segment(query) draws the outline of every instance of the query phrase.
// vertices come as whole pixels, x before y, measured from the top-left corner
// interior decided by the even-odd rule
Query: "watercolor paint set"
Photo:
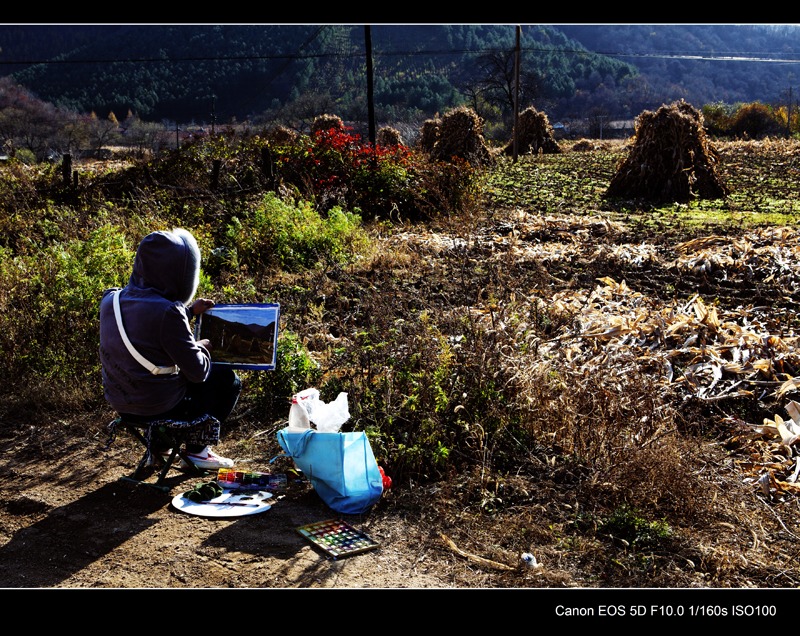
[[[331,557],[336,558],[344,557],[362,553],[377,548],[380,544],[366,534],[343,521],[334,519],[309,524],[296,528],[297,532]]]
[[[272,492],[276,492],[284,490],[287,486],[287,476],[284,474],[273,474],[254,471],[246,471],[234,469],[218,468],[217,483],[223,488],[233,490],[264,490]]]

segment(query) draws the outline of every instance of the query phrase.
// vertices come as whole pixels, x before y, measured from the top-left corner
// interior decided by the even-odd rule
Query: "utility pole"
[[[514,74],[515,72],[514,116],[513,128],[514,132],[513,143],[513,162],[516,163],[518,158],[519,115],[520,83],[520,62],[521,52],[520,48],[521,36],[521,26],[517,24],[516,31],[515,64]]]
[[[373,85],[372,47],[371,36],[371,30],[370,25],[365,25],[366,68],[367,70],[367,93],[368,111],[369,141],[375,147],[376,139],[376,128],[374,112]]]

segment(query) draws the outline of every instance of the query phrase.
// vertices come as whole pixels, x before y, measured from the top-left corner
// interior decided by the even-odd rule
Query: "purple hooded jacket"
[[[170,232],[158,231],[145,236],[137,249],[132,274],[126,287],[121,289],[119,298],[123,325],[130,341],[142,356],[157,366],[178,366],[179,373],[153,375],[132,356],[124,344],[115,320],[112,292],[117,288],[105,290],[100,305],[100,357],[105,400],[119,413],[148,416],[161,414],[171,409],[184,397],[187,384],[203,382],[210,374],[211,362],[209,351],[196,342],[190,322],[192,315],[188,305],[196,292],[199,282],[200,252],[194,237],[186,230],[176,229]]]

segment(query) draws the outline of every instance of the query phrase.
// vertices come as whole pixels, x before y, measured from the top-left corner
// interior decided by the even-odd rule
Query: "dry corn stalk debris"
[[[730,417],[725,420],[741,439],[757,446],[754,453],[766,457],[764,461],[740,464],[747,477],[773,496],[799,492],[800,408],[790,397],[800,389],[800,336],[784,324],[776,334],[776,321],[768,321],[762,307],[742,306],[726,309],[707,302],[699,293],[685,299],[669,302],[635,291],[625,281],[602,276],[593,288],[572,288],[545,294],[533,292],[516,311],[521,316],[533,314],[531,309],[569,317],[568,326],[544,341],[523,318],[509,323],[484,306],[469,307],[469,312],[489,330],[515,330],[518,342],[536,337],[538,346],[520,346],[518,351],[535,352],[536,360],[527,353],[509,353],[507,363],[522,370],[537,366],[555,368],[568,385],[597,374],[624,376],[633,366],[646,367],[652,375],[652,391],[662,394],[665,403],[676,396],[718,403],[737,398],[764,400],[793,410],[783,415],[776,413],[772,422],[749,423]],[[756,229],[737,237],[709,236],[686,241],[667,250],[648,244],[613,244],[614,238],[623,235],[625,226],[599,217],[543,217],[518,210],[502,226],[468,239],[431,232],[397,234],[392,238],[422,253],[477,249],[500,262],[508,258],[545,264],[604,256],[641,270],[658,269],[695,275],[711,275],[748,289],[748,276],[757,271],[762,279],[785,286],[788,297],[800,280],[800,237],[794,228]]]

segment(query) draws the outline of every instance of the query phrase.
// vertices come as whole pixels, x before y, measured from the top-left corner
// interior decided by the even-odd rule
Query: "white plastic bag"
[[[317,400],[311,403],[312,409],[310,415],[310,420],[315,424],[318,431],[323,432],[338,432],[343,424],[350,418],[347,393],[341,392],[333,402],[325,403],[321,400]]]
[[[308,418],[318,432],[338,432],[343,424],[350,418],[349,408],[347,398],[347,393],[341,392],[333,402],[327,403],[319,399],[319,391],[314,388],[309,388],[293,396],[293,402],[302,406],[308,414]]]
[[[292,402],[289,413],[288,422],[288,430],[292,432],[302,432],[311,428],[308,412],[303,404],[298,401],[297,396],[293,396]]]
[[[293,403],[296,402],[303,406],[309,416],[310,416],[312,409],[312,404],[318,401],[320,395],[318,390],[314,388],[309,388],[298,393],[293,396]]]

